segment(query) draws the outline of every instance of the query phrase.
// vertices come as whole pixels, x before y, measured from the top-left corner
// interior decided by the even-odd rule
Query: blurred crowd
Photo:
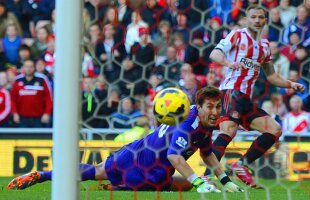
[[[224,74],[225,68],[214,63],[209,59],[209,54],[218,42],[226,36],[231,30],[246,27],[245,10],[250,4],[259,3],[268,11],[268,23],[262,36],[269,39],[275,70],[284,77],[305,85],[305,93],[299,93],[289,89],[279,89],[269,84],[261,71],[253,97],[256,103],[267,111],[281,123],[284,131],[310,133],[310,99],[309,95],[310,61],[310,0],[205,0],[84,0],[83,27],[82,66],[80,66],[82,74],[81,95],[82,123],[83,127],[106,128],[133,128],[140,117],[148,117],[149,127],[155,126],[152,114],[151,102],[157,92],[165,87],[176,86],[184,90],[192,101],[197,90],[206,85],[219,86]],[[55,9],[55,0],[0,0],[0,127],[52,127],[53,84],[54,74],[55,67],[54,63],[57,58],[55,50],[55,24],[57,20]],[[292,123],[292,119],[302,117],[302,123],[298,128]]]

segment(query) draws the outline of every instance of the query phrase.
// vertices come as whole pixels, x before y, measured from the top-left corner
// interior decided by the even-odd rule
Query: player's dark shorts
[[[118,190],[135,190],[139,191],[143,190],[160,191],[169,191],[171,187],[172,183],[172,177],[167,170],[160,166],[146,166],[144,167],[136,164],[133,152],[123,147],[117,154],[109,156],[106,161],[105,165],[105,169],[108,178],[113,186],[113,189]]]
[[[235,90],[223,90],[222,101],[222,110],[221,117],[219,120],[219,122],[227,120],[230,120],[235,122],[241,125],[245,128],[249,130],[250,130],[249,126],[252,121],[253,120],[259,117],[262,117],[268,115],[265,111],[261,109],[256,105],[253,104],[249,96],[239,91]]]

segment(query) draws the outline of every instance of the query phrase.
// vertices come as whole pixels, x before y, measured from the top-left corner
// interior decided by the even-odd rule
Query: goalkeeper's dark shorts
[[[137,165],[134,159],[133,152],[126,149],[127,148],[123,148],[115,154],[108,157],[105,164],[105,169],[107,176],[110,181],[112,185],[112,189],[119,190],[129,190],[142,191],[140,190],[149,191],[165,191],[170,190],[172,183],[172,177],[168,175],[168,171],[161,166],[141,166]]]
[[[248,130],[250,130],[249,126],[251,122],[255,119],[259,117],[267,116],[268,114],[263,110],[253,103],[248,95],[236,90],[223,90],[222,101],[222,111],[220,119],[218,120],[218,124],[223,121],[224,121],[228,120],[233,121],[240,125],[241,125]]]

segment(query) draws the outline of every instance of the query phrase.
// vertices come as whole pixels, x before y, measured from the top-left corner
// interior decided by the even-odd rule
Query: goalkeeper
[[[171,126],[163,124],[158,127],[154,132],[141,139],[135,141],[125,146],[110,156],[103,162],[97,165],[80,164],[81,181],[90,180],[110,180],[113,190],[154,190],[158,191],[169,190],[188,190],[190,185],[196,188],[198,193],[221,192],[215,186],[197,175],[186,161],[196,150],[200,149],[200,154],[204,162],[212,169],[223,186],[223,191],[232,192],[243,192],[241,188],[232,182],[222,169],[220,164],[215,156],[212,152],[212,142],[211,140],[212,132],[221,113],[221,92],[216,88],[207,86],[198,91],[196,95],[196,105],[191,106],[190,113],[186,120],[176,126]],[[24,189],[33,185],[39,183],[52,179],[52,171],[42,172],[37,171],[23,175],[12,180],[8,185],[8,189]],[[177,184],[173,176],[176,169],[183,177]]]

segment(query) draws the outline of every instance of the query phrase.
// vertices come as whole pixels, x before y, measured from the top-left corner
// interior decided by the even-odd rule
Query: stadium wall
[[[0,176],[6,177],[19,175],[36,170],[52,170],[52,152],[53,142],[50,140],[0,140]],[[288,174],[286,178],[289,180],[310,179],[310,142],[304,143],[287,143],[287,158]],[[80,141],[80,161],[83,163],[99,163],[105,159],[109,155],[124,145],[125,143],[121,142],[107,141]],[[238,159],[249,147],[251,143],[249,142],[234,142],[229,145],[224,158],[222,160],[223,164],[230,164]],[[260,166],[259,176],[266,178],[274,178],[274,170],[272,160],[275,148],[272,148],[265,157],[258,161],[256,164]],[[197,151],[189,160],[189,162],[195,171],[202,175],[206,167],[199,156]],[[296,173],[300,171],[300,175]]]

